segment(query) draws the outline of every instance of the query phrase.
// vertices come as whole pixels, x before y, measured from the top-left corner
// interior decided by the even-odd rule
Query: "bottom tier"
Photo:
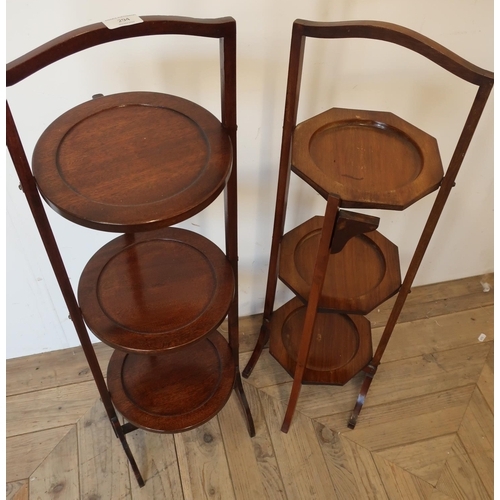
[[[369,321],[362,316],[342,314],[331,312],[318,312],[312,337],[310,350],[304,374],[303,383],[311,383],[341,385],[346,383],[369,363],[372,357],[371,325]],[[273,313],[270,326],[271,333],[270,342],[270,352],[293,378],[294,374],[307,307],[299,299],[294,298]]]
[[[235,374],[235,366],[229,346],[221,334],[216,331],[201,341],[188,348],[159,355],[132,354],[119,351],[114,351],[108,366],[108,386],[114,406],[126,419],[136,426],[154,432],[174,433],[188,430],[204,423],[217,414],[223,407],[229,398],[234,384]]]

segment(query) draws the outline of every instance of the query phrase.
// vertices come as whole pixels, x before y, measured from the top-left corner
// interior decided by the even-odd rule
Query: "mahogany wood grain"
[[[317,310],[323,287],[330,253],[330,247],[338,214],[340,199],[334,195],[330,195],[327,201],[324,222],[314,264],[314,270],[311,283],[311,289],[309,295],[301,336],[294,374],[294,379],[289,401],[282,427],[283,432],[288,432],[298,399],[306,365],[310,350],[312,337],[317,316]]]
[[[466,60],[442,45],[416,31],[392,23],[368,20],[361,20],[334,22],[320,22],[298,19],[294,23],[294,28],[299,32],[301,36],[315,38],[364,38],[384,41],[400,45],[418,53],[459,77],[473,84],[480,85],[493,80],[493,73],[477,66]]]
[[[140,487],[145,485],[124,435],[138,426],[119,421],[90,341],[80,307],[76,300],[37,188],[37,182],[49,205],[71,221],[96,229],[128,233],[103,248],[91,261],[83,276],[80,289],[88,322],[101,332],[93,318],[114,323],[110,329],[121,330],[107,343],[134,353],[114,353],[112,365],[121,357],[134,361],[132,373],[117,367],[119,385],[123,379],[127,391],[136,390],[151,403],[147,384],[157,388],[163,374],[171,375],[172,366],[161,365],[158,381],[149,369],[153,357],[141,356],[136,352],[158,352],[192,344],[195,351],[175,351],[174,388],[182,400],[180,382],[195,370],[195,383],[208,390],[205,410],[196,412],[181,424],[179,415],[173,427],[161,424],[161,419],[140,420],[144,427],[158,430],[191,428],[218,413],[234,387],[242,403],[250,434],[255,434],[252,418],[239,376],[238,363],[237,226],[236,127],[236,23],[233,18],[201,19],[171,16],[141,16],[143,22],[110,30],[101,22],[68,32],[9,63],[6,72],[7,86],[13,85],[60,59],[97,45],[128,38],[155,35],[187,35],[220,39],[221,121],[198,105],[177,97],[148,92],[133,92],[96,98],[71,110],[55,121],[41,138],[34,155],[35,180],[7,103],[7,144],[14,164],[97,385],[115,434],[119,438]],[[179,238],[176,231],[148,236],[142,231],[157,230],[185,219],[205,208],[223,191],[225,195],[226,255],[211,243],[198,236]],[[195,360],[208,364],[202,349],[208,343],[214,347],[218,357],[211,368],[198,373]],[[228,313],[229,345],[215,330]],[[138,387],[129,386],[134,374],[140,378]],[[188,305],[188,296],[197,296],[193,291],[202,293]]]
[[[219,332],[215,332],[190,348],[167,353],[147,356],[119,351],[115,351],[108,367],[108,384],[112,400],[119,412],[128,420],[138,427],[155,432],[165,432],[172,433],[188,430],[204,423],[217,414],[229,398],[234,384],[235,372],[231,349]]]
[[[82,273],[78,290],[78,296],[83,316],[90,329],[105,343],[120,350],[138,353],[151,353],[183,348],[199,340],[217,328],[224,320],[234,296],[234,278],[231,266],[223,252],[211,241],[195,233],[179,228],[166,228],[156,231],[120,236],[102,247],[90,260]]]
[[[232,350],[235,369],[235,383],[234,388],[244,411],[250,436],[254,438],[256,431],[249,404],[243,388],[239,366],[239,345],[238,260],[238,220],[237,181],[237,142],[236,137],[237,127],[236,74],[236,24],[232,23],[230,32],[220,42],[222,104],[222,124],[228,132],[232,146],[232,168],[224,194],[226,255],[233,269],[235,284],[234,296],[228,314],[228,328],[229,344]]]
[[[177,223],[199,212],[211,203],[224,188],[232,166],[231,140],[217,118],[197,104],[175,96],[149,92],[127,92],[94,99],[79,105],[60,116],[46,129],[38,141],[33,154],[32,169],[42,196],[55,211],[74,222],[94,229],[122,232],[132,232],[154,229]]]
[[[341,251],[329,255],[324,284],[318,306],[320,308],[359,314],[367,314],[397,292],[401,284],[401,280],[398,250],[394,244],[377,231],[373,231],[366,234],[360,234],[350,239]],[[282,241],[279,265],[280,279],[306,303],[310,293],[315,262],[324,220],[323,216],[316,216],[285,234]],[[335,234],[331,244],[335,244]]]
[[[143,22],[114,29],[109,29],[101,22],[75,29],[48,42],[7,64],[7,86],[13,85],[49,65],[68,56],[92,47],[109,42],[136,37],[158,35],[187,35],[222,39],[233,36],[235,32],[235,20],[230,17],[225,17],[210,19],[200,19],[178,16],[148,15],[150,16],[140,16]]]
[[[356,236],[377,230],[379,224],[380,218],[356,212],[352,212],[344,210],[340,210],[338,216],[336,225],[330,249],[331,253],[337,253],[342,250],[350,239]]]
[[[292,152],[292,170],[326,198],[329,193],[334,193],[341,198],[341,207],[379,208],[402,210],[439,187],[444,173],[436,139],[391,113],[333,108],[301,123],[294,130]]]
[[[263,322],[258,339],[251,357],[244,368],[242,375],[248,379],[270,337],[269,323],[272,315],[278,277],[278,259],[281,240],[284,230],[286,210],[290,177],[290,171],[289,156],[292,143],[292,134],[295,127],[298,107],[298,97],[300,89],[302,67],[305,39],[294,29],[292,35],[287,82],[285,112],[282,136],[277,193],[273,226],[273,231],[263,316]]]
[[[80,342],[85,352],[86,358],[110,420],[116,417],[116,412],[111,402],[104,378],[96,355],[94,350],[77,301],[51,226],[46,213],[33,176],[16,126],[8,102],[6,106],[7,130],[6,137],[8,149],[21,184],[22,190],[29,206],[60,289],[73,322]]]
[[[310,348],[302,381],[303,384],[322,384],[343,385],[359,372],[370,362],[372,355],[371,325],[367,319],[359,315],[349,315],[328,311],[317,313]],[[271,323],[270,352],[292,377],[294,376],[306,311],[306,307],[298,298],[294,298],[275,311]]]
[[[349,423],[349,427],[354,427],[374,375],[379,364],[436,226],[451,190],[493,86],[493,73],[474,65],[436,42],[416,32],[394,24],[375,21],[320,22],[297,20],[293,23],[290,53],[275,215],[262,327],[253,352],[243,372],[244,376],[249,376],[270,336],[277,282],[280,271],[280,260],[285,222],[290,174],[292,170],[325,197],[339,196],[339,206],[372,207],[402,210],[435,189],[439,190],[373,359],[365,368],[366,376]],[[458,77],[479,87],[444,177],[435,140],[391,114],[333,109],[296,125],[305,43],[307,37],[331,39],[356,38],[372,39],[396,44],[418,53]],[[287,431],[298,396],[297,384],[302,377],[296,373],[302,369],[299,362],[296,371],[287,413],[282,430]],[[392,160],[395,155],[399,166],[395,173],[386,168],[387,162],[382,153]],[[368,156],[379,168],[370,171],[364,167]],[[365,157],[363,153],[367,149],[371,153]],[[342,116],[335,118],[335,114],[340,112]],[[336,164],[341,159],[342,168]],[[400,171],[402,164],[407,170]],[[380,167],[383,173],[378,177]]]

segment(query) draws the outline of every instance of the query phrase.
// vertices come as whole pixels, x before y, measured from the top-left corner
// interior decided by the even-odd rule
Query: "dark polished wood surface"
[[[137,24],[122,26],[118,29],[110,29],[101,22],[77,28],[58,37],[13,60],[7,64],[6,80],[7,86],[11,86],[21,81],[45,67],[73,54],[95,46],[111,42],[131,38],[158,35],[188,35],[226,40],[235,34],[235,20],[231,17],[226,17],[206,19],[179,16],[147,15],[140,16],[143,22]]]
[[[362,38],[380,40],[399,45],[420,54],[456,76],[471,83],[479,86],[493,81],[493,72],[477,66],[430,38],[416,31],[393,23],[371,20],[358,20],[334,22],[320,22],[301,19],[297,19],[294,23],[294,31],[302,38],[308,37],[315,38]]]
[[[87,324],[97,337],[112,347],[131,352],[150,353],[185,347],[216,329],[224,320],[234,296],[234,278],[232,269],[225,255],[214,243],[195,233],[178,228],[165,228],[157,231],[119,236],[104,246],[90,259],[81,276],[78,291],[78,296],[83,315]]]
[[[40,137],[33,154],[33,171],[42,195],[52,208],[73,222],[96,229],[121,232],[132,232],[171,225],[187,218],[202,210],[218,196],[224,187],[232,166],[231,141],[219,120],[206,110],[194,103],[175,96],[148,92],[130,92],[101,97],[82,104],[65,113],[54,121]]]
[[[217,414],[228,400],[233,388],[235,377],[235,368],[228,342],[217,331],[188,349],[178,350],[174,352],[147,356],[117,351],[112,355],[108,368],[108,384],[112,399],[119,412],[130,422],[139,427],[156,432],[167,432],[171,433],[185,431],[202,424]]]
[[[331,239],[336,231],[338,207],[377,208],[402,210],[434,190],[438,192],[415,250],[383,334],[372,358],[363,369],[366,375],[348,425],[353,429],[367,393],[410,290],[452,188],[493,86],[493,73],[478,67],[422,34],[395,24],[377,21],[318,22],[298,19],[293,23],[289,62],[275,213],[262,326],[253,352],[243,372],[244,377],[249,377],[271,335],[277,282],[281,274],[283,244],[289,184],[292,171],[314,188],[328,201],[316,255],[312,251],[304,252],[314,259],[307,274],[313,269],[310,291],[307,286],[301,298],[308,300],[302,335],[296,366],[293,371],[294,380],[282,428],[282,432],[288,432],[296,406],[313,337],[313,330],[328,268],[327,251],[336,252],[345,242],[336,245]],[[399,45],[421,55],[458,77],[478,87],[477,91],[449,164],[444,174],[436,141],[429,135],[390,113],[333,108],[298,125],[297,120],[306,38],[330,39],[361,38],[378,40]],[[294,271],[295,263],[289,263],[285,276],[294,279],[301,274]],[[302,251],[291,250],[290,258],[301,262]],[[293,243],[292,249],[308,246]],[[289,369],[289,363],[284,359],[281,363]],[[296,283],[289,283],[298,292]],[[374,275],[367,273],[373,282]]]
[[[79,51],[117,40],[152,35],[186,35],[219,39],[221,120],[196,104],[177,97],[151,92],[134,92],[98,97],[65,113],[46,130],[35,149],[32,171],[7,102],[7,146],[85,353],[115,435],[119,438],[140,487],[145,485],[125,436],[139,425],[160,432],[174,432],[200,425],[221,410],[234,387],[241,403],[251,437],[256,432],[239,373],[237,202],[236,151],[236,22],[233,18],[204,19],[170,16],[142,16],[142,22],[111,31],[102,22],[70,31],[7,64],[7,86],[14,85],[37,71]],[[81,308],[78,304],[41,199],[40,191],[52,208],[73,222],[95,229],[127,233],[104,246],[91,260],[80,281]],[[191,217],[209,205],[223,190],[225,199],[224,222],[226,239],[224,252],[204,238],[183,230],[163,228]],[[108,375],[116,384],[117,403],[112,400],[98,362],[81,312],[98,336],[121,351],[116,352]],[[132,400],[131,422],[121,424],[114,405],[120,406],[125,416]],[[228,318],[228,341],[214,331],[227,314]],[[173,401],[174,421],[167,424],[169,401]],[[161,360],[156,374],[153,359]],[[152,419],[148,410],[159,411]]]
[[[329,255],[325,279],[319,302],[319,308],[362,314],[366,314],[399,290],[401,280],[398,251],[397,247],[376,230],[351,238],[340,252]],[[295,228],[283,237],[280,259],[280,279],[305,301],[308,300],[324,217],[317,216]]]
[[[380,208],[401,210],[438,188],[443,176],[443,169],[436,140],[424,132],[391,113],[333,108],[299,124],[294,131],[292,151],[292,170],[326,197],[328,193],[334,193],[342,199],[341,206],[348,207]]]
[[[362,316],[342,314],[331,312],[318,312],[314,326],[311,342],[303,377],[301,383],[311,383],[343,385],[366,366],[372,355],[372,346],[370,322]],[[270,352],[293,378],[295,372],[307,307],[299,299],[294,298],[274,312],[271,324]]]

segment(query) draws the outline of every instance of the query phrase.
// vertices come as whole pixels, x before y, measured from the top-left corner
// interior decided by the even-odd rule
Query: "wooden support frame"
[[[456,76],[478,87],[478,91],[439,189],[437,197],[431,210],[381,339],[372,360],[364,369],[366,376],[348,424],[349,428],[354,428],[371,383],[379,365],[431,238],[447,200],[493,86],[493,73],[474,65],[432,40],[416,32],[394,24],[375,21],[320,22],[296,20],[293,25],[291,42],[282,140],[275,214],[262,327],[252,355],[243,371],[245,377],[249,377],[270,337],[270,323],[273,312],[279,269],[280,246],[283,236],[288,198],[293,137],[296,126],[305,44],[306,38],[338,39],[347,38],[362,38],[380,40],[399,45],[420,54]],[[297,384],[301,376],[298,364],[289,405],[292,415],[298,398]],[[282,430],[287,433],[291,419],[291,414],[287,413]],[[342,197],[337,193],[329,193],[325,196],[340,196],[339,207],[343,206]],[[301,345],[301,354],[307,352],[307,348]],[[377,207],[389,209],[394,207],[388,205]],[[315,189],[319,187],[311,182]],[[307,338],[302,342],[307,345]]]
[[[45,44],[8,64],[6,74],[7,86],[12,86],[58,60],[97,45],[128,38],[156,35],[186,35],[220,39],[221,111],[221,123],[230,138],[232,150],[232,161],[231,172],[224,189],[225,209],[226,254],[235,278],[235,289],[228,315],[229,346],[231,350],[235,369],[233,386],[242,404],[250,435],[255,435],[255,427],[241,381],[239,368],[238,295],[237,289],[238,261],[237,229],[236,100],[236,21],[229,17],[214,19],[199,19],[171,16],[142,16],[143,22],[110,30],[101,22],[71,31]],[[70,314],[113,430],[121,443],[140,486],[144,486],[144,482],[124,435],[138,428],[130,423],[120,424],[108,389],[97,360],[79,305],[72,287],[59,249],[43,205],[41,197],[8,103],[7,104],[7,146],[52,267]],[[129,237],[136,228],[128,228]],[[138,230],[148,230],[146,226]]]

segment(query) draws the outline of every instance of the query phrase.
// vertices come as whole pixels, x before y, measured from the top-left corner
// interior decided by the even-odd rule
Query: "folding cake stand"
[[[236,140],[236,26],[233,18],[206,20],[161,16],[144,16],[141,23],[110,30],[100,23],[70,32],[7,65],[7,85],[13,85],[42,68],[72,53],[110,41],[147,35],[180,34],[221,39],[222,122],[199,105],[179,97],[153,92],[130,92],[93,98],[58,117],[43,133],[34,149],[31,171],[9,108],[7,108],[7,145],[65,299],[111,423],[124,448],[140,485],[144,483],[124,435],[140,427],[149,431],[173,433],[188,430],[213,418],[223,407],[235,387],[244,409],[251,436],[256,433],[239,374],[238,343]],[[38,192],[55,211],[76,224],[99,230],[125,233],[102,247],[89,261],[80,278],[77,302]],[[203,210],[224,190],[226,252],[201,235],[171,226]],[[101,340],[115,349],[108,366],[106,386],[85,325]],[[229,342],[216,330],[228,315]],[[115,408],[129,421],[121,426]]]
[[[343,385],[363,369],[366,376],[348,425],[353,429],[369,388],[457,174],[493,84],[493,74],[471,64],[429,39],[415,32],[393,24],[369,21],[322,23],[298,20],[293,24],[276,206],[263,322],[257,344],[242,375],[249,377],[267,341],[271,353],[294,379],[282,431],[288,431],[303,383]],[[365,38],[382,40],[397,44],[419,53],[459,77],[480,87],[448,168],[444,176],[436,139],[391,113],[333,108],[296,125],[305,38]],[[377,231],[379,218],[349,211],[344,208],[402,210],[438,189],[437,196],[405,277],[401,284],[398,248]],[[327,200],[324,216],[317,216],[284,234],[289,178],[292,171]],[[372,350],[370,322],[363,316],[397,292],[397,299],[375,354]],[[278,277],[294,292],[296,297],[278,309],[273,310]]]

